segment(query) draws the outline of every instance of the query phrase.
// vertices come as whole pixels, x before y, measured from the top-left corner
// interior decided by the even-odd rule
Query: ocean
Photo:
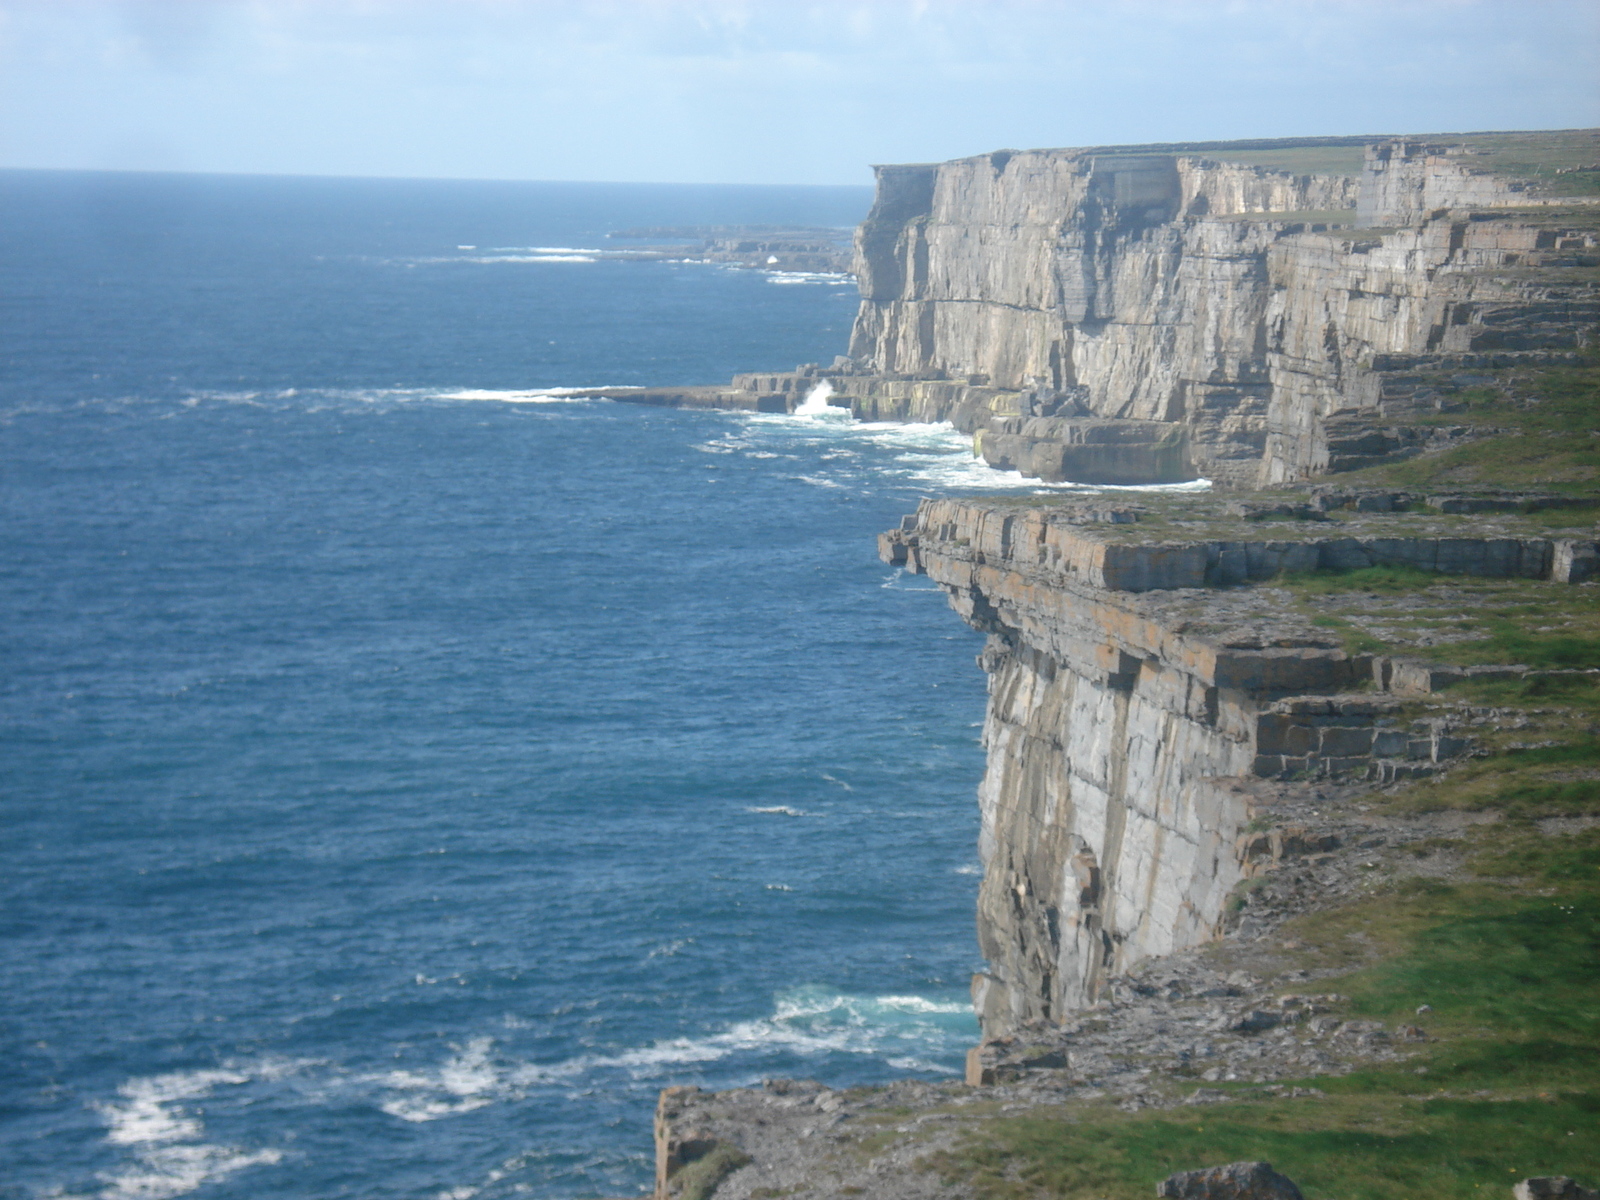
[[[606,231],[647,224],[855,224],[871,202],[867,189],[691,187],[0,172],[0,813],[0,1197],[12,1198],[565,1198],[636,1194],[650,1183],[653,1099],[667,1085],[735,1086],[790,1075],[841,1085],[954,1075],[978,1030],[969,1009],[983,678],[972,662],[980,643],[929,585],[878,563],[872,539],[927,495],[1029,486],[981,467],[949,427],[854,424],[838,416],[679,412],[562,397],[562,387],[710,382],[842,353],[857,298],[851,281],[689,263],[604,260]]]

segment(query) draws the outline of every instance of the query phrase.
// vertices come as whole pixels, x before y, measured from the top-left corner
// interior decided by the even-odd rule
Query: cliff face
[[[1472,168],[1444,147],[1402,142],[1368,146],[1359,178],[1220,162],[1198,155],[1065,150],[997,153],[943,164],[879,168],[879,200],[857,235],[857,267],[863,297],[850,348],[851,365],[835,387],[862,417],[881,419],[951,419],[979,435],[979,449],[993,465],[1086,482],[1157,482],[1205,475],[1228,487],[1299,479],[1334,468],[1359,443],[1379,458],[1416,453],[1424,443],[1393,431],[1414,414],[1389,385],[1390,375],[1426,365],[1457,366],[1463,352],[1542,354],[1573,350],[1600,317],[1594,285],[1577,271],[1600,245],[1591,212],[1537,200],[1525,184]],[[1100,479],[1092,473],[1117,455],[1064,448],[1099,443],[1125,447]]]
[[[1595,545],[1537,534],[1514,519],[1385,512],[1345,515],[1326,533],[1314,522],[1264,535],[1248,506],[1185,514],[1204,521],[1199,532],[1144,533],[1137,509],[1093,504],[1042,509],[929,500],[880,544],[885,559],[938,581],[963,619],[991,636],[979,663],[989,674],[986,773],[980,788],[984,874],[978,908],[979,942],[990,969],[974,979],[974,1000],[987,1038],[1039,1021],[1058,1021],[1101,998],[1103,983],[1139,961],[1196,945],[1220,934],[1231,894],[1284,844],[1249,829],[1271,790],[1310,778],[1388,781],[1424,774],[1470,746],[1446,724],[1407,721],[1406,703],[1459,678],[1407,659],[1347,652],[1339,636],[1292,609],[1278,588],[1247,586],[1288,571],[1398,564],[1502,578],[1582,580],[1593,571]],[[1404,496],[1322,496],[1328,510],[1395,509]]]

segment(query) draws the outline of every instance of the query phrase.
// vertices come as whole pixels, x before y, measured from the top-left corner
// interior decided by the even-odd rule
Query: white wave
[[[978,876],[982,874],[982,868],[980,864],[974,863],[959,866],[955,868],[953,873],[966,876]]]
[[[826,407],[835,419],[824,419],[821,404],[813,404],[812,398],[826,382],[821,383],[794,414],[748,414],[743,419],[755,437],[793,442],[820,451],[825,460],[856,442],[898,452],[888,473],[932,490],[978,492],[1014,491],[1038,494],[1116,491],[1206,491],[1211,481],[1202,479],[1176,484],[1128,485],[1094,485],[1071,482],[1051,483],[1023,476],[1019,472],[994,470],[973,452],[971,439],[948,422],[930,423],[861,422],[849,419],[847,408]],[[846,487],[843,483],[810,475],[798,477],[817,486]]]
[[[966,1015],[972,1010],[970,1004],[964,1001],[933,1001],[917,995],[890,995],[868,998],[856,998],[843,996],[833,997],[826,1008],[815,1008],[795,1011],[815,1012],[828,1011],[842,1004],[847,1008],[863,1004],[894,1013]]]
[[[105,1176],[106,1186],[96,1193],[97,1200],[169,1200],[195,1191],[206,1184],[219,1182],[249,1167],[277,1164],[284,1157],[280,1150],[245,1152],[222,1146],[199,1144],[168,1146],[143,1152],[139,1157],[139,1165]]]
[[[675,956],[686,947],[695,943],[696,939],[691,937],[674,940],[652,949],[648,954],[647,958],[668,957]]]
[[[420,1123],[473,1111],[493,1103],[504,1089],[502,1074],[488,1059],[493,1039],[479,1038],[473,1040],[433,1072],[397,1070],[375,1078],[386,1089],[397,1094],[378,1104],[382,1111],[407,1122]]]
[[[832,489],[844,489],[847,485],[839,481],[815,475],[799,475],[794,477],[797,481],[804,482],[817,487]]]
[[[829,404],[829,399],[834,393],[830,382],[823,380],[810,389],[802,403],[795,409],[794,416],[811,419],[849,417],[849,409],[836,407]]]
[[[215,403],[263,408],[293,407],[308,412],[424,402],[451,401],[482,401],[534,404],[575,403],[589,399],[587,393],[597,390],[616,391],[639,390],[639,385],[619,385],[599,383],[595,385],[508,389],[466,388],[290,388],[272,392],[208,390],[193,392],[179,402],[186,408]]]
[[[235,1070],[215,1069],[167,1074],[131,1080],[118,1088],[119,1101],[96,1105],[108,1123],[107,1142],[132,1149],[134,1163],[102,1177],[107,1185],[95,1194],[101,1200],[171,1200],[251,1166],[274,1164],[282,1160],[283,1152],[273,1149],[252,1151],[202,1142],[204,1126],[200,1118],[179,1104],[208,1097],[217,1086],[246,1084],[253,1077]]]
[[[846,285],[855,282],[854,276],[843,273],[829,272],[771,271],[766,273],[768,281],[775,284],[823,284]]]
[[[768,806],[747,807],[745,811],[754,814],[762,814],[781,815],[795,817],[810,816],[809,812],[784,805]]]
[[[837,1053],[870,1055],[911,1053],[919,1062],[930,1062],[929,1070],[954,1075],[955,1067],[932,1064],[926,1052],[942,1050],[952,1056],[973,1037],[971,1005],[960,1001],[937,1001],[918,996],[855,996],[820,987],[806,987],[776,996],[772,1017],[736,1023],[721,1032],[698,1038],[674,1038],[617,1054],[583,1056],[563,1063],[519,1068],[509,1074],[512,1081],[526,1085],[547,1085],[611,1070],[622,1070],[634,1081],[659,1079],[685,1067],[721,1061],[736,1055],[786,1053],[809,1057]]]
[[[769,883],[764,886],[764,890],[787,892],[791,892],[794,890],[790,885]]]
[[[527,246],[520,247],[491,247],[488,253],[499,254],[575,255],[604,255],[615,252],[602,248]],[[474,249],[477,247],[458,247],[458,249]]]
[[[911,1057],[892,1057],[886,1060],[889,1065],[899,1070],[927,1072],[940,1072],[946,1069],[928,1060]]]
[[[896,568],[879,587],[886,589],[936,591],[940,590],[938,585],[925,577],[909,574],[902,568]]]
[[[478,256],[455,260],[481,264],[506,263],[593,263],[599,261],[596,257],[586,254],[512,254],[508,255]]]
[[[582,388],[550,388],[522,390],[469,389],[435,394],[435,398],[447,400],[496,401],[511,403],[549,403],[572,402],[575,396],[585,399],[581,394],[591,390]]]

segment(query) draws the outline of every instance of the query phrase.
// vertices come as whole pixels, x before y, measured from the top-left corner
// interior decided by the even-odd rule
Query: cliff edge
[[[860,418],[956,421],[990,462],[1049,479],[1144,483],[1206,475],[1231,489],[929,499],[878,540],[885,563],[937,582],[960,618],[989,637],[977,664],[988,675],[977,932],[985,967],[972,981],[984,1041],[968,1054],[964,1079],[839,1092],[787,1079],[721,1093],[669,1088],[657,1113],[658,1198],[992,1198],[1258,1194],[1183,1190],[1196,1180],[1246,1175],[1269,1158],[1312,1196],[1408,1200],[1498,1194],[1580,1196],[1600,1175],[1600,1024],[1593,1001],[1600,974],[1600,242],[1596,133],[999,153],[935,166],[880,168],[879,202],[856,240],[863,299],[850,355],[830,368],[744,379],[737,393],[789,410],[822,382]],[[1517,165],[1532,146],[1558,165]]]
[[[1436,412],[1438,377],[1475,370],[1574,362],[1600,321],[1600,131],[1321,139],[996,152],[939,164],[878,166],[875,206],[856,234],[854,263],[862,298],[848,352],[829,366],[736,376],[729,387],[616,395],[629,401],[792,412],[821,383],[860,420],[953,421],[990,465],[1045,480],[1130,485],[1208,478],[1221,488],[1268,486],[1410,458],[1441,445],[1437,431],[1417,428],[1416,417]]]

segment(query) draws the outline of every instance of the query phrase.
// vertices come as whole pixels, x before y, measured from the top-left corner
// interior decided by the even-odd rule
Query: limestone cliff
[[[1541,354],[1573,350],[1600,319],[1600,297],[1583,271],[1600,245],[1593,213],[1572,200],[1537,196],[1528,183],[1471,167],[1462,147],[1382,141],[1366,148],[1358,178],[1242,165],[1199,154],[1088,150],[1004,152],[930,166],[880,168],[878,203],[858,234],[857,268],[863,297],[849,352],[862,376],[840,387],[867,416],[965,417],[988,461],[1045,478],[1136,483],[1135,445],[1146,448],[1145,482],[1205,475],[1232,487],[1299,479],[1339,466],[1344,446],[1365,440],[1369,458],[1418,452],[1422,442],[1391,431],[1413,412],[1391,378],[1469,352]],[[1095,477],[1095,467],[1116,454],[1079,447],[1116,444],[1125,462]]]
[[[1100,998],[1103,981],[1142,960],[1205,942],[1221,933],[1228,896],[1252,871],[1268,840],[1248,837],[1260,780],[1351,778],[1389,781],[1428,772],[1470,746],[1447,726],[1405,720],[1405,702],[1461,677],[1406,658],[1348,651],[1340,635],[1287,606],[1288,594],[1267,584],[1285,570],[1401,565],[1497,578],[1582,581],[1594,573],[1594,535],[1561,538],[1530,528],[1522,517],[1399,512],[1411,498],[1388,493],[1322,494],[1307,512],[1337,514],[1337,521],[1296,520],[1236,502],[1178,500],[1183,522],[1164,520],[1152,499],[1135,506],[1086,503],[1046,508],[930,500],[880,543],[885,559],[939,582],[965,621],[991,636],[979,663],[990,675],[985,737],[988,761],[979,796],[982,816],[979,943],[990,970],[974,979],[974,1000],[988,1038],[1037,1021],[1058,1021]]]
[[[1516,177],[1506,154],[1550,156],[1545,135],[1479,135],[1454,141],[1329,139],[1189,147],[1130,147],[1000,152],[938,164],[879,167],[876,204],[857,233],[855,262],[862,298],[848,351],[830,366],[737,376],[730,387],[618,394],[631,401],[791,412],[820,381],[830,382],[834,402],[866,420],[949,421],[970,434],[988,464],[1047,480],[1126,485],[1208,477],[1223,488],[1270,485],[1410,456],[1438,446],[1439,437],[1415,424],[1438,401],[1429,374],[1571,359],[1599,327],[1600,197],[1547,195],[1549,180]],[[1600,158],[1600,132],[1571,130],[1558,139],[1566,156]]]

